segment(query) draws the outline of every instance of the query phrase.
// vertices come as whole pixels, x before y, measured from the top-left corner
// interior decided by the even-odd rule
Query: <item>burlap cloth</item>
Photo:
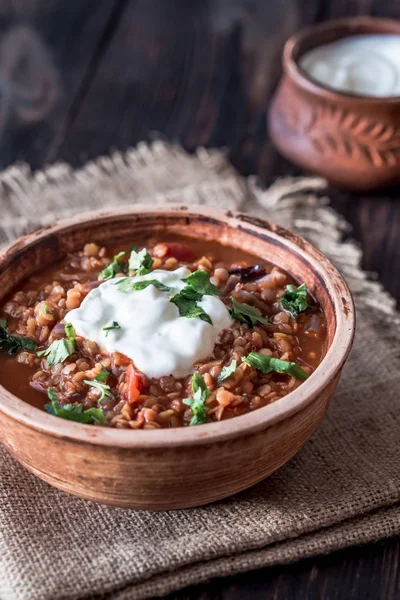
[[[256,487],[217,504],[195,509],[159,513],[108,508],[66,495],[46,485],[20,467],[1,447],[0,452],[0,600],[35,600],[74,599],[97,596],[122,600],[154,597],[208,578],[290,561],[400,533],[399,483],[400,451],[400,380],[399,319],[392,299],[360,270],[360,250],[352,243],[340,242],[346,225],[314,191],[324,185],[318,179],[282,180],[267,191],[261,192],[251,180],[241,180],[219,152],[199,152],[196,158],[160,143],[150,148],[144,145],[136,150],[98,160],[75,173],[62,164],[31,176],[26,167],[12,167],[0,175],[1,244],[54,219],[91,209],[140,202],[214,204],[260,214],[303,235],[325,252],[344,274],[355,297],[358,313],[358,328],[354,348],[346,366],[339,389],[325,419],[305,447],[286,466]]]

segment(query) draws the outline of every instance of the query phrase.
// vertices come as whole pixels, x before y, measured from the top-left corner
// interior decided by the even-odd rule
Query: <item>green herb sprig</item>
[[[144,248],[138,252],[134,249],[132,249],[129,260],[129,271],[135,271],[136,275],[144,275],[150,272],[153,264],[153,259],[149,253],[148,253],[146,248]]]
[[[98,381],[102,383],[105,383],[110,375],[110,371],[104,367],[103,366],[99,374],[94,378]]]
[[[118,286],[118,290],[126,293],[134,291],[141,291],[152,285],[158,290],[164,292],[168,292],[173,289],[156,280],[152,279],[153,280],[134,281],[130,278],[123,278],[114,284]]]
[[[113,261],[106,266],[100,273],[101,277],[104,281],[114,278],[118,274],[124,272],[123,266],[119,260],[125,256],[125,252],[120,252],[114,256]]]
[[[104,327],[103,326],[103,331],[105,331],[106,332],[105,337],[107,337],[110,330],[121,330],[121,327],[118,322],[114,321],[113,321],[112,325]]]
[[[283,374],[287,374],[294,378],[302,381],[306,380],[309,376],[307,372],[304,369],[294,362],[286,361],[259,353],[255,352],[251,352],[248,356],[243,358],[244,362],[263,373],[267,374],[273,371]]]
[[[102,402],[105,398],[106,396],[114,400],[114,396],[110,390],[110,386],[95,379],[93,380],[83,380],[83,383],[100,391],[100,395],[98,399],[98,402]]]
[[[258,323],[264,324],[264,325],[268,324],[268,317],[263,317],[259,310],[247,304],[238,302],[235,298],[232,298],[232,307],[230,313],[233,318],[241,322],[246,323],[251,327],[253,327]]]
[[[295,318],[299,317],[299,313],[305,311],[309,305],[307,299],[307,293],[308,295],[307,287],[305,283],[304,283],[297,287],[291,284],[286,286],[284,295],[280,298],[281,306],[290,313]]]
[[[7,327],[7,323],[5,319],[0,319],[0,350],[8,352],[9,355],[14,354],[22,350],[26,350],[30,351],[35,350],[37,346],[35,340],[29,337],[17,336],[12,335],[8,332]]]
[[[212,325],[212,321],[210,316],[205,312],[203,308],[198,305],[196,300],[188,299],[183,293],[177,293],[169,300],[176,305],[179,311],[180,317],[191,318],[199,318],[204,321]]]
[[[70,322],[65,325],[65,331],[67,338],[53,341],[49,347],[41,351],[37,352],[37,356],[46,356],[48,366],[52,366],[65,361],[69,356],[75,352],[76,348],[76,334],[73,326]]]
[[[211,317],[197,303],[202,299],[204,295],[221,296],[220,290],[210,282],[210,277],[208,273],[201,270],[197,270],[183,280],[186,284],[184,288],[169,300],[178,307],[180,316],[188,318],[198,318],[212,325]]]
[[[224,366],[221,371],[220,376],[219,374],[218,379],[219,381],[223,381],[228,378],[236,371],[237,365],[237,360],[233,359],[230,365]]]
[[[82,405],[78,404],[65,404],[63,405],[59,404],[56,393],[50,388],[48,388],[48,397],[52,403],[44,405],[45,410],[50,414],[68,420],[80,423],[87,424],[94,422],[102,424],[106,423],[106,419],[103,410],[100,408],[91,408],[84,411],[83,412]]]
[[[221,296],[222,292],[218,288],[218,287],[211,283],[210,279],[210,275],[205,271],[197,270],[189,276],[183,280],[186,284],[188,286],[202,296],[205,295],[217,296]]]
[[[191,386],[192,384],[193,397],[182,400],[184,404],[190,406],[193,415],[190,422],[190,426],[208,423],[207,410],[205,404],[206,400],[212,394],[207,387],[203,377],[199,373],[195,372],[192,377]]]

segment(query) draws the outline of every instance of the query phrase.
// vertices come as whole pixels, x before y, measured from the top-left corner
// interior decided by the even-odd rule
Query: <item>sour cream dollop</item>
[[[365,96],[378,97],[400,96],[400,35],[390,34],[366,34],[346,37],[311,49],[300,58],[299,64],[312,78],[328,87],[344,92],[350,92]]]
[[[194,363],[205,358],[211,354],[219,334],[223,329],[231,327],[232,321],[228,310],[222,301],[216,296],[205,296],[197,303],[211,317],[212,325],[198,318],[181,317],[177,306],[170,301],[170,297],[181,290],[186,285],[182,280],[190,275],[191,271],[184,266],[173,271],[155,270],[146,275],[133,277],[132,281],[156,280],[173,289],[169,292],[162,292],[152,285],[140,291],[122,292],[118,287],[118,278],[112,279],[103,283],[88,294],[79,308],[70,311],[65,317],[65,321],[71,323],[78,334],[96,343],[108,352],[119,352],[129,357],[138,369],[153,378],[170,375],[180,378],[192,373]],[[103,328],[110,326],[115,320],[121,328],[104,331]]]

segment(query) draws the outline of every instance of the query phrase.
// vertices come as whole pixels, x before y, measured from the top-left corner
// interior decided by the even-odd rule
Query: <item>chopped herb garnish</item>
[[[73,326],[70,322],[65,325],[65,331],[67,338],[53,341],[51,345],[44,350],[37,352],[38,356],[43,356],[47,357],[47,365],[52,366],[64,362],[69,356],[75,352],[76,348],[76,334]]]
[[[76,333],[74,328],[72,324],[70,323],[66,323],[65,326],[65,332],[67,336],[67,337],[71,342],[75,342],[76,338]]]
[[[47,349],[37,352],[38,356],[43,356],[47,357],[47,364],[50,366],[60,363],[63,363],[75,350],[75,345],[68,340],[64,338],[60,340],[55,340]]]
[[[171,291],[171,287],[167,286],[156,280],[152,280],[134,281],[130,278],[124,278],[114,284],[118,286],[119,291],[126,292],[139,291],[143,290],[152,285],[158,290],[163,292],[167,292]]]
[[[107,380],[110,374],[110,371],[104,367],[103,366],[99,374],[94,378],[98,381],[102,383],[105,383]]]
[[[195,372],[193,375],[191,383],[193,392],[193,397],[184,399],[183,403],[190,406],[193,415],[189,425],[196,425],[203,424],[208,422],[207,410],[205,404],[206,400],[211,394],[203,378],[199,373]]]
[[[219,375],[217,380],[222,381],[226,379],[232,375],[236,370],[237,366],[237,360],[233,359],[230,365],[224,366],[221,371],[220,375]]]
[[[172,297],[170,301],[175,304],[178,308],[180,316],[187,318],[199,318],[204,321],[212,325],[212,321],[210,317],[201,307],[197,305],[197,300],[189,299],[185,297],[185,289],[180,292]]]
[[[286,286],[286,290],[280,300],[282,307],[286,310],[291,313],[294,318],[298,317],[299,313],[304,311],[308,308],[307,295],[307,287],[305,283],[304,283],[297,287],[291,284]]]
[[[74,353],[75,349],[75,343],[67,339],[64,338],[60,340],[55,340],[49,347],[44,350],[37,352],[38,356],[43,356],[47,357],[47,364],[50,366],[55,365],[59,363],[63,363],[70,355]]]
[[[179,309],[180,316],[188,318],[198,318],[212,325],[211,317],[197,304],[204,295],[222,295],[219,289],[210,282],[210,277],[208,273],[198,270],[183,280],[186,284],[184,288],[178,293],[173,296],[170,301],[174,303]]]
[[[215,285],[210,282],[210,275],[205,271],[197,270],[189,276],[183,280],[186,284],[190,286],[198,293],[202,295],[206,295],[219,296],[223,294]]]
[[[58,402],[56,393],[50,388],[48,388],[48,396],[52,404],[46,404],[44,407],[48,413],[61,418],[85,424],[93,422],[104,424],[106,421],[103,410],[100,408],[91,408],[84,411],[83,412],[81,404],[66,404],[62,405]]]
[[[52,313],[49,308],[49,306],[47,302],[45,302],[44,307],[45,314],[52,314]]]
[[[129,271],[135,271],[137,275],[144,275],[150,272],[153,263],[153,259],[149,253],[148,253],[146,248],[144,248],[138,252],[134,249],[132,249],[129,261]]]
[[[262,316],[259,310],[247,304],[238,302],[235,298],[232,298],[232,308],[230,312],[231,316],[235,319],[241,322],[246,323],[252,327],[253,327],[258,323],[264,324],[268,324],[268,318]]]
[[[203,296],[204,295],[200,293],[195,290],[190,286],[186,286],[179,292],[179,296],[187,300],[194,301],[196,302],[201,300]]]
[[[255,352],[251,352],[248,356],[243,358],[243,361],[253,368],[255,368],[263,373],[269,373],[273,371],[283,374],[287,374],[296,379],[303,381],[307,379],[309,375],[304,369],[294,362],[286,361],[276,358]]]
[[[7,330],[7,324],[6,320],[2,319],[0,321],[0,350],[6,351],[10,354],[14,354],[21,350],[26,350],[30,351],[35,350],[37,346],[35,341],[31,337],[14,336],[10,334]]]
[[[107,337],[110,330],[120,330],[121,328],[121,327],[118,322],[114,321],[113,321],[112,325],[105,327],[103,327],[103,331],[107,332],[106,333],[105,336]]]
[[[125,252],[120,252],[114,256],[113,261],[106,266],[101,272],[100,274],[105,281],[114,278],[116,274],[124,272],[123,267],[120,262],[120,259],[125,256]]]
[[[98,400],[99,402],[103,401],[106,396],[111,398],[114,399],[114,396],[110,390],[110,386],[97,380],[83,380],[84,383],[100,391],[100,395]]]

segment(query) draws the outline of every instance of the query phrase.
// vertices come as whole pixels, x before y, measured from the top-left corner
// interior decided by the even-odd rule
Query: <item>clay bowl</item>
[[[283,63],[284,73],[270,106],[269,115],[269,133],[279,151],[287,158],[307,171],[326,177],[332,184],[352,190],[372,190],[400,183],[400,97],[375,98],[334,91],[311,79],[300,67],[298,63],[300,56],[310,49],[351,35],[369,33],[390,33],[400,34],[400,21],[363,17],[357,17],[331,21],[305,29],[294,35],[286,42],[283,53]]]
[[[306,283],[312,294],[319,300],[327,317],[329,346],[326,356],[314,374],[296,390],[277,402],[246,415],[218,423],[166,430],[121,430],[83,425],[59,419],[29,405],[0,386],[0,440],[19,462],[40,478],[60,489],[86,499],[127,508],[148,509],[175,509],[205,504],[232,495],[262,480],[290,459],[310,436],[328,408],[353,340],[355,317],[351,295],[343,279],[327,258],[303,239],[288,231],[265,221],[217,209],[173,206],[164,209],[140,206],[106,213],[98,213],[59,222],[18,240],[0,253],[0,301],[27,276],[63,257],[68,252],[82,248],[88,240],[103,244],[135,238],[136,232],[162,235],[169,232],[206,240],[217,240],[226,245],[241,248],[261,258],[270,259]]]

